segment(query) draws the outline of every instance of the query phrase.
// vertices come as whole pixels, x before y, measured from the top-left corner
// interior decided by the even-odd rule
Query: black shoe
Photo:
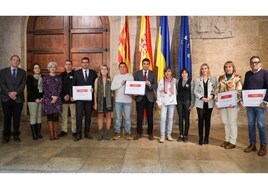
[[[10,140],[10,138],[8,137],[4,138],[3,138],[2,142],[3,144],[7,144]]]
[[[79,135],[75,134],[74,139],[75,142],[80,141],[78,140],[82,139],[82,135],[81,134]]]
[[[67,135],[67,133],[63,131],[62,130],[58,136],[61,137],[63,137]]]
[[[204,139],[203,144],[209,144],[209,143],[208,139]]]
[[[85,136],[84,137],[89,139],[93,139],[93,136],[89,133],[85,133]]]
[[[14,141],[18,143],[21,142],[21,138],[20,140],[19,136],[14,136]]]
[[[201,139],[199,139],[199,145],[202,145],[203,144],[203,140]]]
[[[137,140],[141,138],[143,136],[140,134],[136,134],[134,138],[133,139],[133,140]]]

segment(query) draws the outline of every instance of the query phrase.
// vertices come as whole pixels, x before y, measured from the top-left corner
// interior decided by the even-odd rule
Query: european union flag
[[[186,68],[189,72],[189,78],[192,78],[192,66],[191,57],[190,40],[190,36],[189,27],[188,16],[181,16],[180,36],[179,54],[178,61],[178,72],[179,78],[181,77],[180,72],[183,68]]]

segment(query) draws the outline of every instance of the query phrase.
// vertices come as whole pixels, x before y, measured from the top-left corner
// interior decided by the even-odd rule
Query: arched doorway
[[[34,63],[40,63],[43,73],[47,74],[47,63],[51,61],[56,61],[58,64],[58,72],[64,72],[64,63],[67,58],[73,61],[74,68],[78,69],[80,66],[81,59],[86,56],[90,58],[91,62],[90,67],[98,72],[100,65],[105,64],[110,67],[109,62],[109,55],[110,29],[108,17],[102,16],[38,16],[34,17],[29,17],[27,27],[27,67],[29,71]]]

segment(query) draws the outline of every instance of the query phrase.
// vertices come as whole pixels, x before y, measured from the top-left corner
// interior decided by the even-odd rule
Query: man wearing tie
[[[83,138],[82,137],[82,124],[83,112],[85,112],[85,125],[84,134],[85,138],[92,139],[94,138],[90,132],[91,116],[93,106],[92,101],[79,100],[77,101],[76,102],[76,133],[74,137],[74,141],[78,141]],[[81,63],[82,69],[78,70],[74,73],[74,77],[73,79],[72,86],[82,86],[91,85],[93,89],[94,85],[94,82],[97,77],[97,74],[95,70],[89,69],[89,65],[90,61],[88,57],[84,57],[83,59],[82,57]],[[72,96],[72,91],[71,94]]]
[[[5,68],[0,71],[0,87],[1,93],[0,97],[1,99],[4,117],[4,125],[2,143],[5,144],[10,141],[11,133],[11,120],[13,117],[13,137],[15,142],[20,142],[21,140],[19,136],[20,134],[20,120],[22,108],[23,108],[24,96],[23,92],[25,87],[26,81],[26,71],[18,67],[20,63],[20,57],[17,55],[13,55],[10,59],[10,67]]]
[[[155,89],[157,89],[157,85],[156,76],[155,72],[149,70],[150,62],[151,61],[147,58],[146,58],[142,60],[142,65],[143,69],[135,73],[134,78],[135,81],[145,81],[146,83],[145,94],[144,96],[140,95],[135,96],[137,112],[137,134],[134,138],[134,140],[137,140],[142,137],[142,127],[143,121],[144,109],[146,109],[146,113],[147,117],[148,127],[147,131],[149,140],[153,140],[154,139],[153,134],[153,115],[154,103],[156,99],[155,94]]]

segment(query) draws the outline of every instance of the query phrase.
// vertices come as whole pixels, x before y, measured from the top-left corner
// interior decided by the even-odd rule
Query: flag
[[[158,78],[157,76],[158,81],[164,77],[164,69],[167,67],[171,68],[170,67],[170,39],[169,34],[168,17],[166,16],[161,16],[160,18],[160,22],[157,46],[156,63],[157,68],[158,66]]]
[[[118,54],[118,63],[125,62],[127,66],[128,72],[132,72],[130,60],[130,41],[129,34],[128,17],[126,16],[121,16],[121,28],[119,37]]]
[[[149,16],[142,16],[141,21],[140,35],[139,42],[139,53],[140,61],[139,68],[141,71],[142,67],[142,61],[144,58],[148,58],[150,61],[150,65],[149,69],[152,70],[154,69],[154,67],[152,51],[151,35],[150,28],[150,21]]]
[[[180,36],[180,40],[179,51],[178,56],[179,54],[178,61],[178,74],[180,79],[180,71],[184,68],[186,68],[189,72],[189,78],[192,78],[192,65],[191,58],[190,39],[190,34],[189,29],[188,16],[181,16]]]

